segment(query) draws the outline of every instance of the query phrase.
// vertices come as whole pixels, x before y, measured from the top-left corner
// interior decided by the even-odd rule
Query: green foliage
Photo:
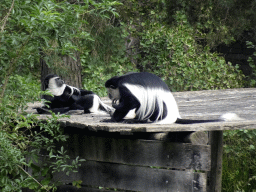
[[[94,91],[96,93],[101,96],[106,96],[105,82],[110,78],[114,76],[121,75],[128,72],[133,71],[137,71],[137,70],[133,64],[131,64],[127,57],[120,55],[116,55],[111,58],[111,59],[107,61],[103,59],[100,58],[100,56],[95,56],[84,58],[82,55],[81,62],[82,60],[83,72],[83,81],[84,87],[85,89]],[[100,54],[104,55],[104,51],[98,54]]]
[[[47,191],[56,189],[58,183],[52,181],[52,174],[57,171],[62,171],[68,174],[72,171],[76,170],[82,160],[78,157],[74,160],[70,160],[63,147],[62,146],[59,150],[56,145],[57,142],[65,142],[67,138],[57,122],[59,116],[53,114],[45,123],[38,121],[36,115],[28,114],[24,111],[27,107],[28,102],[39,100],[40,91],[40,85],[32,76],[25,78],[18,75],[10,76],[10,81],[6,88],[6,93],[0,104],[0,158],[0,190],[4,192],[7,191],[21,191],[21,188],[28,188],[37,191]],[[28,168],[32,170],[32,175],[28,174],[27,169]]]
[[[146,23],[147,29],[142,32],[140,45],[143,52],[139,57],[143,70],[148,71],[153,71],[158,75],[162,77],[172,90],[177,91],[191,90],[214,89],[232,88],[241,87],[243,82],[243,77],[239,71],[234,67],[226,63],[224,59],[220,57],[215,53],[211,53],[210,48],[207,46],[203,47],[197,44],[195,37],[199,38],[204,34],[197,33],[197,35],[189,24],[186,18],[186,15],[178,11],[175,18],[177,23],[170,28],[156,22]]]
[[[228,131],[224,132],[224,139],[225,143],[224,147],[223,164],[223,179],[222,183],[223,191],[227,192],[242,191],[252,191],[256,190],[256,161],[255,157],[256,153],[256,130],[236,130],[232,131]]]
[[[245,86],[248,87],[255,87],[256,85],[256,59],[255,61],[256,53],[256,45],[255,45],[251,42],[247,41],[246,44],[247,42],[247,47],[253,49],[254,49],[255,52],[253,53],[253,57],[249,57],[248,60],[249,66],[251,67],[251,71],[252,71],[251,75],[248,76],[247,79]]]
[[[244,31],[255,31],[255,24],[256,14],[254,10],[256,3],[254,0],[243,1],[227,0],[221,0],[215,1],[211,0],[201,1],[186,1],[182,0],[172,1],[165,0],[161,2],[165,3],[164,9],[167,14],[163,18],[165,22],[171,25],[176,22],[174,16],[177,11],[183,11],[187,17],[189,22],[193,28],[205,34],[204,38],[199,40],[207,44],[211,49],[222,43],[227,44],[235,40],[242,39],[244,38]],[[253,38],[255,39],[256,35],[254,32]]]
[[[4,128],[11,127],[15,127],[17,130],[19,125],[20,127],[24,126],[28,126],[31,122],[24,122],[24,118],[25,118],[22,114],[18,114],[19,111],[24,111],[27,107],[28,102],[33,101],[38,101],[40,97],[40,92],[41,94],[40,87],[38,81],[35,81],[33,76],[29,75],[25,78],[19,75],[13,75],[15,76],[10,76],[10,80],[8,85],[7,86],[4,97],[0,99],[1,99],[0,108],[1,113],[0,114],[0,127]],[[16,122],[20,122],[16,125],[14,124],[13,120],[14,118]]]
[[[67,66],[63,64],[62,55],[68,55],[72,57],[75,52],[83,52],[89,49],[83,45],[90,43],[93,39],[90,34],[91,27],[89,26],[87,21],[91,18],[96,18],[101,21],[104,21],[113,16],[117,17],[117,14],[112,6],[121,4],[115,1],[104,1],[100,2],[92,1],[77,1],[77,3],[69,3],[69,1],[38,0],[32,1],[28,0],[24,1],[15,1],[12,7],[12,0],[4,0],[1,4],[0,10],[1,27],[2,31],[0,33],[0,61],[1,65],[0,76],[0,81],[5,81],[2,86],[0,96],[3,97],[10,76],[17,73],[22,74],[27,74],[33,70],[38,69],[39,58],[42,57],[53,70],[57,69],[60,74],[67,71]],[[97,26],[92,28],[98,30]],[[9,9],[11,14],[8,15]]]
[[[43,188],[52,189],[56,189],[56,185],[60,183],[57,181],[52,181],[52,174],[55,172],[61,172],[59,171],[65,172],[68,176],[71,171],[76,173],[76,169],[81,165],[80,162],[84,160],[78,157],[74,160],[71,161],[69,156],[65,152],[63,145],[59,150],[55,143],[63,142],[67,141],[68,136],[64,135],[62,130],[57,122],[58,118],[65,116],[58,116],[52,113],[52,117],[47,120],[47,123],[38,122],[39,130],[32,130],[29,136],[30,143],[28,151],[25,156],[29,159],[28,166],[32,168],[33,172],[32,173],[35,178],[41,182],[41,186],[36,185],[34,189]],[[29,186],[30,190],[31,188],[30,184]]]
[[[122,7],[120,12],[121,16],[129,17],[131,19],[126,23],[122,23],[117,27],[106,22],[98,27],[102,30],[91,31],[91,35],[95,41],[87,43],[87,49],[81,57],[83,68],[83,72],[84,88],[92,90],[102,96],[105,95],[104,83],[109,77],[122,74],[131,71],[146,71],[153,72],[163,78],[163,79],[173,91],[212,89],[235,88],[243,86],[243,76],[237,67],[233,67],[230,63],[226,64],[224,58],[218,56],[217,53],[212,53],[209,46],[203,46],[198,43],[197,39],[201,39],[205,38],[206,34],[194,29],[188,21],[186,15],[183,11],[178,11],[174,19],[175,23],[170,27],[163,22],[166,15],[159,6],[159,12],[153,10],[151,5],[159,5],[152,3],[147,5],[134,2],[134,5],[124,2],[128,8]],[[125,39],[130,36],[139,38],[139,47],[134,49],[138,50],[132,57],[136,62],[129,61],[127,50],[125,48]],[[129,15],[129,11],[133,11],[135,15],[141,19]]]
[[[73,180],[72,185],[78,188],[81,188],[81,185],[82,181],[80,180],[76,181],[74,181]]]
[[[38,66],[40,57],[44,59],[50,67],[65,70],[61,56],[68,55],[72,57],[74,52],[83,52],[88,49],[83,46],[94,40],[85,29],[89,29],[86,18],[102,18],[102,20],[118,15],[112,6],[121,4],[115,1],[78,1],[75,3],[69,3],[69,1],[59,1],[51,0],[19,1],[5,0],[1,1],[0,12],[0,104],[0,146],[1,168],[0,191],[20,191],[23,187],[39,191],[55,191],[57,184],[52,179],[52,174],[57,171],[63,171],[68,174],[79,166],[82,160],[78,157],[71,161],[62,146],[59,150],[56,146],[56,142],[65,142],[67,138],[63,133],[57,121],[59,117],[53,114],[45,123],[39,122],[34,114],[28,114],[24,111],[27,107],[28,102],[40,101],[41,92],[40,87]],[[32,169],[31,175],[27,172],[27,168]],[[82,183],[78,181],[73,185],[78,186]]]
[[[17,166],[21,166],[25,164],[25,160],[24,155],[22,155],[21,151],[14,146],[13,145],[7,134],[1,130],[0,131],[0,160],[1,158],[0,165],[0,187],[1,191],[21,191],[22,186],[25,181],[25,176],[22,172],[22,170]]]
[[[96,22],[101,24],[97,27],[101,30],[94,31],[93,29],[91,32],[91,36],[93,37],[94,41],[87,42],[86,46],[88,50],[84,52],[81,56],[81,62],[83,69],[83,82],[84,88],[93,91],[101,96],[106,96],[106,92],[104,84],[110,78],[117,75],[121,75],[128,72],[133,71],[137,71],[136,67],[129,59],[126,55],[125,39],[128,34],[125,30],[125,26],[114,26],[106,19],[104,23],[100,18],[98,22],[95,19],[89,22]]]

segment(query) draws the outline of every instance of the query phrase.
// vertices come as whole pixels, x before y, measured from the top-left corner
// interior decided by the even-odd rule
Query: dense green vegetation
[[[22,188],[29,188],[38,191],[54,191],[59,183],[52,181],[52,173],[56,171],[65,171],[67,175],[71,171],[75,171],[81,160],[79,157],[70,164],[68,162],[69,158],[65,153],[65,148],[58,149],[54,144],[57,141],[66,141],[67,137],[60,128],[57,122],[58,116],[54,115],[50,118],[46,124],[40,123],[33,114],[26,114],[24,110],[29,102],[40,100],[40,71],[39,60],[41,51],[44,51],[44,60],[48,63],[50,67],[64,70],[60,62],[59,56],[68,54],[72,56],[75,51],[79,51],[85,41],[92,42],[94,41],[90,34],[82,29],[92,27],[87,22],[85,18],[96,18],[104,20],[117,14],[112,7],[120,3],[110,1],[100,2],[100,3],[92,1],[82,4],[72,4],[65,1],[37,0],[39,1],[18,1],[6,0],[1,2],[0,11],[1,24],[0,35],[1,40],[0,47],[0,112],[0,191],[21,191]],[[26,167],[32,168],[32,175],[26,171]],[[79,186],[80,181],[74,181],[74,185]],[[86,50],[87,46],[82,49]]]
[[[255,158],[256,152],[256,130],[237,130],[235,131],[228,131],[224,132],[224,139],[225,143],[224,147],[223,166],[223,180],[222,185],[223,183],[222,190],[225,191],[237,191],[254,192],[256,189],[256,162]]]
[[[255,31],[256,14],[255,9],[256,3],[252,0],[247,1],[221,0],[192,1],[184,0],[171,1],[165,0],[128,1],[98,0],[2,0],[0,7],[0,153],[0,191],[21,191],[22,186],[41,191],[54,190],[58,184],[52,181],[51,174],[55,171],[64,170],[68,174],[79,166],[79,158],[70,165],[67,162],[68,158],[65,154],[65,149],[56,149],[53,144],[56,141],[65,141],[66,137],[56,122],[58,116],[53,115],[48,124],[43,124],[37,121],[35,116],[24,112],[28,102],[40,101],[40,57],[44,59],[51,68],[58,69],[60,73],[67,73],[60,56],[67,55],[73,57],[75,53],[79,53],[82,65],[83,87],[92,90],[101,96],[105,96],[104,82],[112,76],[121,74],[131,71],[146,71],[153,72],[161,77],[168,85],[172,91],[180,91],[233,88],[255,86],[255,65],[253,57],[248,60],[253,71],[251,76],[245,77],[234,63],[226,63],[223,57],[214,50],[221,44],[228,44],[242,39],[245,31]],[[223,191],[251,191],[256,189],[255,182],[256,172],[255,161],[256,131],[231,131],[225,133],[225,148],[223,174]],[[255,49],[256,39],[256,33],[247,40],[248,46]],[[47,159],[38,158],[42,152],[49,154]],[[25,167],[33,168],[32,176],[27,173]],[[80,181],[75,181],[74,185],[79,186]]]

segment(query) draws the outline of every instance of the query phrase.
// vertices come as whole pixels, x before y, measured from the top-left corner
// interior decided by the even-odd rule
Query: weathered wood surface
[[[210,132],[210,140],[211,150],[211,156],[213,157],[211,160],[211,172],[208,172],[209,183],[208,190],[209,191],[217,192],[221,192],[222,184],[222,163],[223,145],[223,131],[214,131]]]
[[[68,152],[69,156],[74,159],[78,156],[87,160],[114,163],[125,164],[137,166],[143,166],[164,167],[170,169],[187,169],[205,171],[211,171],[211,145],[193,145],[189,143],[175,143],[162,141],[133,139],[123,139],[104,137],[91,136],[78,134],[70,135],[67,142],[59,144],[60,146],[64,145],[64,147],[69,149]]]
[[[245,129],[256,129],[256,89],[238,89],[216,90],[204,91],[182,92],[177,92],[173,94],[178,104],[182,118],[199,119],[216,119],[222,114],[230,112],[235,113],[240,116],[243,120],[227,122],[208,123],[187,125],[175,124],[164,125],[152,124],[131,124],[102,122],[102,121],[111,118],[107,115],[87,114],[73,115],[69,118],[64,118],[60,120],[62,126],[67,127],[67,126],[90,130],[93,131],[102,131],[127,133],[138,132],[167,132],[190,131],[203,131],[222,130]],[[110,101],[103,97],[103,101],[110,104]],[[45,119],[47,115],[40,115],[40,119]],[[36,111],[30,109],[27,111]]]
[[[197,191],[206,191],[207,173],[197,173],[192,170],[182,171],[163,169],[146,167],[125,165],[121,164],[116,164],[100,162],[92,161],[81,162],[82,165],[78,168],[78,173],[70,173],[69,177],[64,174],[60,173],[56,173],[54,177],[59,181],[66,183],[70,183],[73,181],[82,180],[83,185],[107,187],[110,188],[115,188],[125,190],[151,192],[161,191],[162,192],[166,191],[173,192],[184,191],[188,192]]]
[[[82,165],[78,168],[78,172],[72,173],[68,176],[61,172],[54,174],[54,179],[66,183],[70,184],[75,180],[81,180],[83,187],[80,191],[98,191],[98,188],[89,188],[93,186],[99,186],[109,188],[114,188],[123,191],[127,190],[132,191],[167,191],[171,192],[182,191],[206,191],[207,183],[207,171],[211,170],[211,145],[194,145],[190,143],[175,143],[168,141],[151,140],[139,139],[140,137],[151,133],[138,133],[131,135],[120,135],[119,133],[103,132],[92,132],[70,127],[71,128],[64,128],[65,133],[69,135],[68,141],[57,143],[55,144],[59,149],[62,145],[67,150],[67,155],[70,155],[71,161],[79,157],[86,160],[86,162],[81,162]],[[73,188],[69,186],[61,186],[58,191],[72,191]]]
[[[58,188],[56,192],[116,192],[116,190],[112,189],[112,190],[108,188],[106,190],[101,187],[85,187],[83,186],[80,188],[75,187],[71,185],[65,185],[58,187]],[[128,192],[125,190],[118,190],[118,192]]]

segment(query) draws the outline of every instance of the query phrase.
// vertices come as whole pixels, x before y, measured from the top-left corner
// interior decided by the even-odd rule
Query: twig
[[[25,170],[19,165],[17,166],[22,170],[30,177],[43,188],[43,185],[33,177]],[[48,192],[50,191],[46,189],[47,192]]]
[[[13,0],[12,4],[7,14],[3,19],[3,21],[2,19],[3,25],[1,27],[1,34],[3,31],[5,26],[9,16],[10,16],[11,10],[12,10],[14,6],[14,1],[16,0]]]

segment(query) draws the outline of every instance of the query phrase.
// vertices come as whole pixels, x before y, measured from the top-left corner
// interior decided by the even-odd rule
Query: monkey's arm
[[[112,117],[112,120],[119,122],[119,121],[123,120],[123,118],[127,115],[130,110],[135,109],[137,110],[140,106],[140,104],[138,100],[132,95],[125,95],[125,96],[121,98],[118,105],[115,104],[113,107],[116,109]]]
[[[94,92],[82,89],[80,89],[81,96],[87,95],[90,94],[94,94]]]

